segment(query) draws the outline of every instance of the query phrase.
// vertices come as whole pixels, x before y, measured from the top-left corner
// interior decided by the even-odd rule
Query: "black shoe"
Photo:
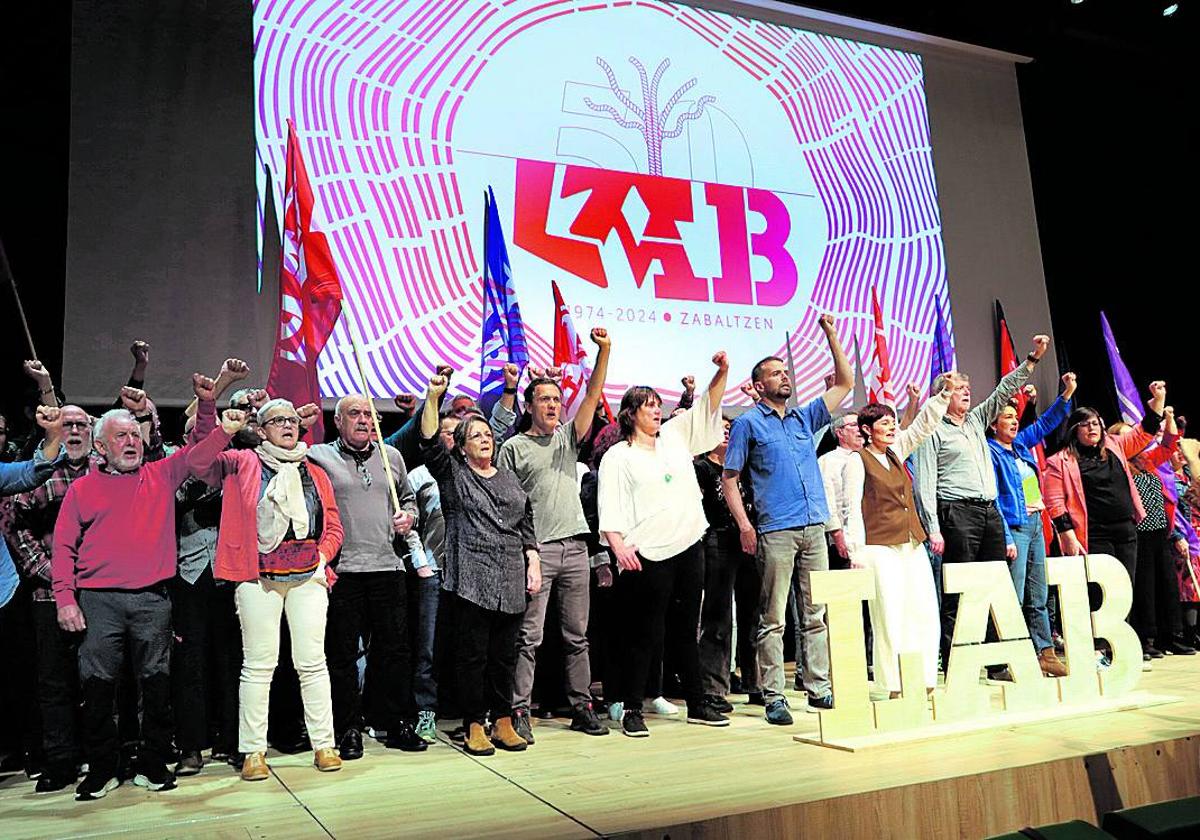
[[[77,781],[77,774],[73,772],[62,773],[50,770],[45,770],[38,779],[35,788],[35,793],[40,794],[54,793],[66,789]]]
[[[765,698],[762,691],[758,690],[752,690],[748,692],[747,705],[766,706]]]
[[[1013,678],[1008,666],[997,668],[987,668],[987,678],[990,680],[1004,682],[1014,682]]]
[[[181,755],[174,771],[176,776],[191,776],[199,774],[204,765],[204,761],[200,752],[196,751],[186,752]]]
[[[514,729],[518,735],[524,739],[526,743],[532,745],[535,741],[529,716],[529,710],[524,708],[514,708],[511,715]]]
[[[746,693],[745,688],[742,682],[740,675],[735,672],[730,674],[730,686],[729,693],[734,694],[741,694]]]
[[[532,716],[540,720],[549,720],[554,718],[555,716],[554,710],[548,706],[539,706],[536,711],[532,713]]]
[[[412,724],[404,721],[389,729],[389,733],[384,742],[385,747],[389,749],[397,749],[407,752],[422,752],[427,750],[429,745],[424,739],[417,735]]]
[[[75,797],[76,801],[92,801],[104,798],[110,792],[118,787],[121,783],[114,772],[105,772],[103,773],[89,773],[76,788]]]
[[[153,765],[148,763],[139,768],[133,779],[134,784],[152,791],[165,791],[174,789],[176,785],[176,776],[166,769],[165,765]]]
[[[807,711],[814,712],[827,711],[833,709],[834,705],[832,693],[823,697],[815,698],[808,698]]]
[[[1172,655],[1195,655],[1197,650],[1185,643],[1179,638],[1175,638],[1168,641],[1164,648],[1164,653]]]
[[[449,731],[447,735],[452,742],[461,746],[465,741],[467,736],[467,729],[465,725],[461,725]]]
[[[1143,651],[1153,659],[1160,659],[1164,657],[1164,653],[1153,646],[1151,643],[1148,642],[1143,645]]]
[[[352,727],[343,735],[338,744],[339,755],[343,761],[349,761],[361,759],[364,755],[361,732],[356,727]]]
[[[729,719],[720,713],[715,707],[708,703],[703,703],[698,706],[689,706],[687,710],[686,723],[716,727],[729,726]]]
[[[644,721],[642,710],[634,710],[626,709],[622,718],[622,731],[626,736],[638,738],[647,737],[650,735],[649,731]]]
[[[727,714],[733,711],[733,707],[726,698],[715,695],[709,695],[704,698],[704,703],[712,708],[719,713]]]
[[[795,675],[793,685],[795,691],[804,691],[803,677],[803,673],[798,671]]]
[[[609,731],[607,727],[602,724],[595,712],[591,702],[586,702],[577,707],[574,711],[570,730],[578,731],[588,735],[597,736],[607,735]]]

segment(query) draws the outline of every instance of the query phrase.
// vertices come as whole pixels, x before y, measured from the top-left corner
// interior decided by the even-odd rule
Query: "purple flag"
[[[1134,424],[1140,422],[1144,415],[1140,394],[1122,360],[1106,315],[1101,311],[1102,328],[1122,417],[1127,423]]]
[[[935,295],[935,307],[936,321],[932,340],[931,377],[930,382],[931,388],[934,381],[941,374],[954,369],[954,352],[946,322],[943,316],[942,308],[939,296]]]

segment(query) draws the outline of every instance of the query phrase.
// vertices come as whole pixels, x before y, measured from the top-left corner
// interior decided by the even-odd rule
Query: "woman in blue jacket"
[[[996,502],[1005,524],[1006,552],[1015,589],[1025,612],[1026,620],[1042,671],[1046,676],[1064,676],[1067,672],[1065,664],[1057,657],[1052,640],[1047,605],[1048,591],[1042,518],[1044,507],[1038,461],[1032,450],[1065,421],[1070,411],[1070,401],[1076,389],[1075,373],[1065,373],[1062,378],[1064,389],[1062,395],[1030,425],[1020,430],[1017,409],[1011,405],[1003,409],[989,430],[989,444],[996,477],[998,494]]]

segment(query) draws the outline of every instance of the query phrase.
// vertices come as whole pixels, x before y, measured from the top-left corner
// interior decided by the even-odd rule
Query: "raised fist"
[[[403,393],[394,396],[394,403],[399,410],[405,414],[412,415],[415,411],[418,399],[416,395],[409,393]]]
[[[752,383],[748,382],[741,385],[739,390],[748,396],[753,402],[757,402],[760,398],[760,396],[754,387]]]
[[[120,392],[120,400],[123,408],[132,413],[135,417],[146,413],[148,409],[147,404],[147,398],[144,390],[127,386],[123,386]]]
[[[439,398],[446,392],[448,385],[448,381],[447,377],[440,375],[434,375],[429,378],[427,392],[427,396],[434,399]]]
[[[237,409],[226,409],[221,416],[221,427],[228,435],[232,436],[244,428],[247,422],[248,418],[247,412]]]
[[[560,380],[562,376],[562,369],[557,366],[546,367],[545,376],[554,380]]]
[[[216,386],[215,382],[212,378],[199,373],[194,373],[192,377],[194,395],[201,401],[211,401],[215,400],[216,394]]]
[[[49,386],[51,380],[50,375],[40,360],[25,360],[23,367],[25,374],[38,383],[43,390]]]
[[[130,347],[130,351],[137,365],[147,365],[150,349],[150,344],[142,340],[135,340]]]
[[[435,370],[435,374],[445,377],[448,382],[454,372],[451,366],[443,363],[438,365]]]
[[[1077,386],[1077,375],[1071,371],[1062,375],[1061,379],[1064,389],[1062,395],[1064,399],[1070,399],[1076,390]]]
[[[826,332],[826,334],[833,334],[835,326],[835,321],[833,315],[826,313],[821,316],[818,322],[822,330]]]
[[[301,430],[306,431],[315,425],[320,416],[321,412],[320,407],[313,403],[308,403],[297,408],[297,414],[300,419],[300,426]]]
[[[919,386],[915,383],[910,382],[906,387],[906,392],[909,400],[915,400],[919,399],[921,391]]]
[[[1050,341],[1049,336],[1042,334],[1034,336],[1032,354],[1035,359],[1040,359],[1049,347]]]
[[[62,425],[61,408],[42,405],[39,405],[36,411],[36,422],[46,433],[47,439],[52,439],[61,435]]]
[[[719,370],[727,370],[729,365],[728,360],[727,353],[723,350],[713,354],[711,361]]]
[[[237,358],[229,358],[224,361],[218,376],[231,383],[245,379],[250,374],[250,369],[247,363]]]
[[[695,377],[689,374],[681,378],[681,384],[686,392],[692,392],[695,388]]]
[[[1152,399],[1159,400],[1165,399],[1166,393],[1166,386],[1164,381],[1157,380],[1150,383],[1149,388],[1149,392]]]
[[[268,393],[265,389],[256,389],[251,391],[246,395],[249,406],[256,412],[271,399]]]
[[[503,366],[504,388],[509,389],[516,388],[520,375],[520,370],[515,363],[509,362]]]
[[[605,328],[597,327],[591,330],[590,336],[592,341],[600,348],[611,346],[611,341]]]

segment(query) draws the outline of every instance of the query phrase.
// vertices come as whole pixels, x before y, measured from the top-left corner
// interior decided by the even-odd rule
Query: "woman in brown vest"
[[[900,430],[894,408],[873,402],[858,412],[859,428],[866,442],[858,457],[850,459],[845,470],[845,489],[849,505],[847,541],[852,567],[873,570],[877,595],[868,603],[874,638],[873,657],[875,684],[885,686],[892,697],[899,696],[901,686],[898,661],[900,653],[919,651],[924,657],[924,675],[927,688],[936,686],[940,625],[939,611],[930,560],[923,546],[926,536],[916,512],[911,481],[903,462],[932,434],[945,415],[957,378],[950,374],[941,393],[928,399],[910,427]]]

